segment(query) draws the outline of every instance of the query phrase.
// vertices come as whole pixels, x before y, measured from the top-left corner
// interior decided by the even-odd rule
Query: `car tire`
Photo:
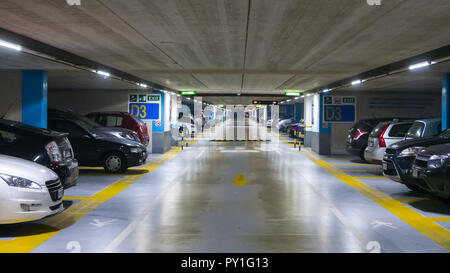
[[[122,153],[118,152],[112,152],[107,154],[104,158],[103,162],[103,166],[105,170],[105,172],[110,173],[122,173],[126,171],[127,167],[126,159],[124,155]]]
[[[409,189],[415,192],[423,192],[425,191],[420,188],[420,187],[413,185],[406,185]]]

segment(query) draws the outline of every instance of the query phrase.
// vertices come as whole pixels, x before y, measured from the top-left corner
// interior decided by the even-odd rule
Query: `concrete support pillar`
[[[442,130],[444,130],[448,128],[450,128],[450,81],[450,73],[448,73],[443,77],[442,98]]]
[[[155,91],[152,93],[160,95],[160,120],[152,120],[152,153],[164,153],[170,150],[171,144],[171,136],[169,114],[170,116],[170,97],[168,94],[161,91]]]
[[[22,122],[29,125],[38,127],[43,128],[47,128],[47,72],[40,70],[24,70],[22,73]]]

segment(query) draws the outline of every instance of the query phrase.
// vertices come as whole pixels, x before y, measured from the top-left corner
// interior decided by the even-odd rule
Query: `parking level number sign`
[[[355,121],[355,117],[356,109],[355,105],[325,105],[324,108],[324,122],[338,123],[339,122],[353,122]]]
[[[129,106],[129,113],[138,118],[144,120],[159,120],[159,116],[160,108],[158,103],[130,103]]]
[[[323,101],[323,123],[351,123],[355,122],[356,118],[356,97],[350,96],[324,96]]]

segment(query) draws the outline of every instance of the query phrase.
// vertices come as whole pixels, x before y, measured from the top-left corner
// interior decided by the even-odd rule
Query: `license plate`
[[[57,199],[61,199],[63,197],[64,193],[64,189],[62,188],[60,188],[57,193]]]
[[[413,169],[412,174],[413,177],[415,178],[419,178],[419,171],[417,169]]]
[[[388,166],[387,163],[383,162],[382,164],[383,170],[387,171],[388,170]]]

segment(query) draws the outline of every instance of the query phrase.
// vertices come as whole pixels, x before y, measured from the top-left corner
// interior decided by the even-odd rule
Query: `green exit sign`
[[[181,95],[195,95],[196,93],[196,91],[183,91],[182,90]]]
[[[343,97],[342,102],[348,104],[354,104],[356,102],[356,98],[354,97]]]
[[[300,96],[300,92],[288,91],[289,92],[285,92],[285,96]]]

